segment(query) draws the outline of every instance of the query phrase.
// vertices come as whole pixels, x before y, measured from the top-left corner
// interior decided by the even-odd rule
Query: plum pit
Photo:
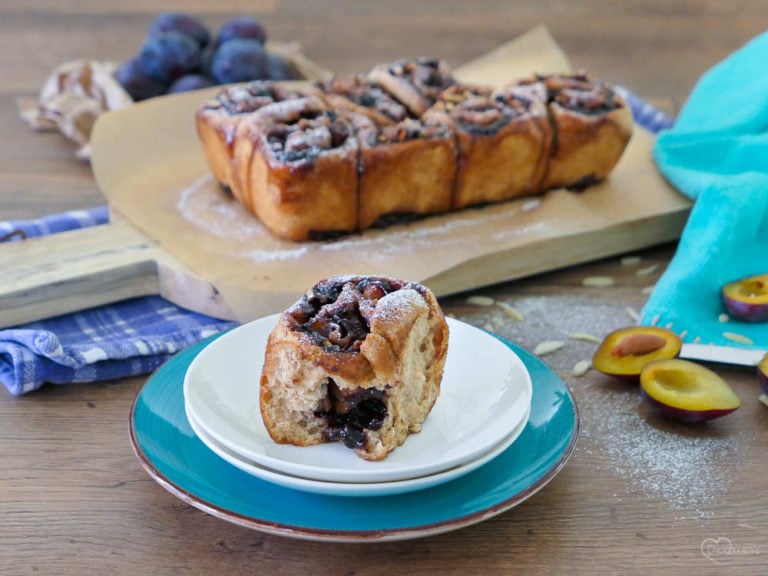
[[[592,363],[594,368],[606,374],[623,378],[632,379],[637,379],[646,364],[658,360],[675,358],[679,355],[682,343],[679,337],[672,332],[664,328],[643,326],[633,326],[619,329],[612,332],[605,337],[593,356]]]

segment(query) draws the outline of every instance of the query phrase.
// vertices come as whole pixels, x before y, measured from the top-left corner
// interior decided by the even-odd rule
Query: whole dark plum
[[[148,29],[148,37],[155,37],[170,32],[178,32],[186,35],[194,39],[201,46],[207,46],[212,38],[209,29],[198,19],[188,14],[180,12],[162,12],[151,23]]]
[[[197,69],[201,61],[201,48],[190,36],[177,32],[168,32],[146,39],[140,50],[138,58],[143,71],[152,78],[167,84],[180,77]]]
[[[167,85],[147,75],[143,70],[137,58],[134,58],[123,63],[115,72],[115,77],[118,82],[134,101],[139,101],[158,96],[165,93]]]
[[[215,81],[222,84],[241,82],[265,78],[267,70],[267,54],[262,44],[254,40],[248,39],[233,39],[220,46],[214,55],[211,68],[211,73]]]
[[[180,93],[209,87],[215,85],[214,81],[210,77],[200,74],[187,74],[173,81],[167,91],[168,94]]]
[[[285,59],[276,54],[268,53],[266,57],[266,79],[277,81],[290,80],[297,79],[297,75]]]
[[[216,39],[216,44],[220,46],[229,41],[235,39],[248,39],[255,40],[263,44],[266,42],[267,35],[264,27],[258,20],[250,16],[240,16],[227,21],[222,25],[218,32]]]

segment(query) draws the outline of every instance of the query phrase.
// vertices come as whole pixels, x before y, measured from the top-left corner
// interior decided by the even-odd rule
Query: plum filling
[[[367,430],[378,430],[382,425],[387,415],[387,408],[385,400],[387,395],[385,391],[373,388],[368,389],[360,387],[353,390],[341,390],[333,380],[329,378],[328,387],[328,393],[314,414],[326,420],[325,437],[330,441],[342,441],[345,446],[352,449],[363,448],[366,443]]]
[[[349,126],[335,114],[331,111],[324,111],[308,110],[292,123],[279,124],[270,129],[267,135],[267,141],[272,152],[279,161],[287,163],[298,163],[312,165],[323,152],[334,149],[341,148],[349,138],[350,132]]]
[[[342,282],[321,281],[304,295],[289,311],[299,330],[309,335],[315,342],[326,350],[338,352],[358,352],[370,329],[370,318],[379,299],[389,293],[402,288],[384,279],[361,277]]]

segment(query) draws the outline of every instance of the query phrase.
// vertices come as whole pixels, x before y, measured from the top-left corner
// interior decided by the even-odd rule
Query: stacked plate
[[[532,387],[529,373],[520,358],[505,344],[483,331],[449,318],[450,340],[441,393],[420,433],[409,436],[405,443],[380,462],[365,461],[338,442],[308,447],[281,445],[271,440],[262,421],[259,406],[259,378],[267,339],[276,321],[275,315],[245,325],[215,340],[197,355],[186,372],[183,389],[186,416],[194,432],[211,451],[241,470],[274,484],[315,493],[348,496],[370,496],[395,494],[431,487],[460,477],[491,461],[511,446],[526,426],[531,406]]]

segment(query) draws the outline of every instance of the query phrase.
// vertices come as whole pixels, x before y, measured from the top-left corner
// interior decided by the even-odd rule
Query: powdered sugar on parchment
[[[404,225],[396,225],[383,230],[373,229],[329,241],[300,243],[281,240],[274,236],[230,194],[222,190],[211,175],[204,175],[192,183],[179,194],[177,202],[179,213],[185,221],[205,233],[231,241],[241,248],[237,255],[255,263],[295,260],[305,257],[310,252],[317,258],[346,251],[362,251],[375,261],[385,261],[402,255],[402,246],[409,246],[413,252],[438,246],[442,249],[469,250],[468,234],[479,229],[472,209],[463,213],[466,217],[433,216]],[[483,245],[475,246],[472,251],[480,253],[487,251],[487,246],[495,246],[518,236],[525,237],[550,224],[536,220],[510,225],[510,218],[515,214],[534,212],[541,204],[541,199],[529,199],[516,204],[512,203],[489,208],[483,212]]]

